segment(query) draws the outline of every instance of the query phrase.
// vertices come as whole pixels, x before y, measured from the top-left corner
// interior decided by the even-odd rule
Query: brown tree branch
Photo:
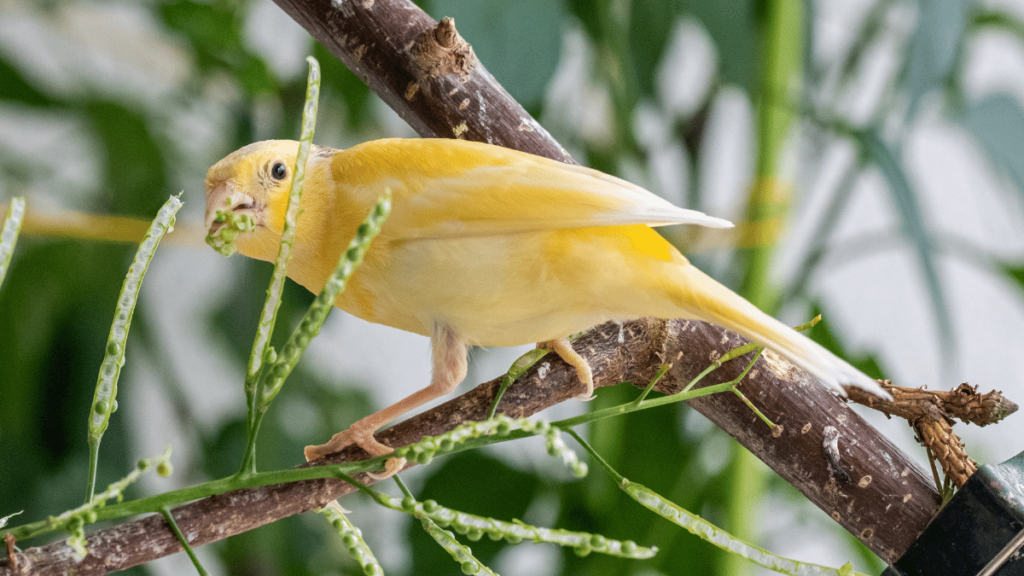
[[[938,496],[927,477],[910,460],[840,400],[773,353],[767,352],[740,386],[745,395],[781,429],[776,436],[732,394],[719,394],[691,401],[690,405],[727,431],[828,514],[886,560],[895,560],[910,544],[938,506]],[[608,322],[577,340],[576,348],[594,369],[596,387],[628,382],[643,384],[651,379],[662,363],[673,362],[673,367],[656,388],[663,393],[675,393],[723,353],[744,343],[741,338],[712,325],[694,321],[643,319],[620,325]],[[234,491],[175,508],[175,520],[194,546],[226,538],[294,514],[322,508],[329,500],[351,493],[352,487],[338,480],[316,480]],[[73,567],[80,576],[102,574],[138,565],[182,550],[159,513],[149,517],[90,534],[88,541],[89,556],[76,566],[69,547],[61,541],[17,554],[23,574],[65,574]],[[500,412],[516,417],[528,416],[577,395],[583,388],[572,368],[551,355],[511,386],[499,406]],[[408,444],[428,435],[436,436],[464,422],[483,419],[500,382],[498,378],[378,434],[377,438],[393,447]],[[702,386],[730,380],[739,374],[747,359],[735,359],[707,377]],[[825,427],[835,428],[841,475],[829,466]],[[322,462],[353,461],[367,456],[354,446]],[[6,564],[0,564],[0,576],[12,574]],[[546,363],[543,377],[537,372]],[[658,440],[638,438],[637,442]]]
[[[769,351],[740,387],[746,396],[781,428],[775,436],[733,394],[719,394],[693,401],[689,404],[733,436],[883,559],[891,562],[904,553],[938,508],[939,496],[919,468],[839,399]],[[350,67],[422,135],[456,137],[486,141],[572,163],[562,147],[501,88],[448,25],[440,27],[411,3],[403,0],[276,0],[293,18]],[[673,392],[742,340],[719,328],[699,322],[643,319],[622,325],[607,324],[579,339],[575,347],[594,369],[596,386],[647,381],[664,361],[675,364],[658,389]],[[174,510],[175,520],[194,546],[219,540],[291,515],[315,509],[350,491],[350,486],[334,480],[317,480],[235,491],[190,503]],[[18,553],[20,574],[102,574],[140,564],[181,550],[179,543],[158,514],[94,533],[88,537],[89,556],[76,565],[66,544],[59,542]],[[446,431],[465,421],[482,419],[497,388],[497,379],[378,434],[380,440],[395,447]],[[534,369],[512,386],[502,401],[500,411],[513,416],[526,416],[577,395],[583,389],[571,368],[551,357],[543,379]],[[707,385],[727,380],[740,373],[739,359],[704,380]],[[353,446],[330,461],[349,461],[366,456]],[[0,561],[0,576],[12,574],[6,561]]]

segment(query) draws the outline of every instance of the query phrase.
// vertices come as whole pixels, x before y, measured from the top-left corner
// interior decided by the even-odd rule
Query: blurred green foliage
[[[853,34],[854,42],[838,60],[824,62],[813,54],[814,37],[807,33],[806,84],[794,105],[810,122],[808,138],[849,137],[862,159],[852,170],[880,169],[889,186],[904,237],[914,246],[935,315],[947,338],[954,332],[935,259],[940,253],[900,153],[902,137],[884,129],[885,122],[912,123],[926,97],[941,95],[946,117],[977,141],[993,168],[1024,194],[1024,110],[1016,96],[997,92],[973,101],[963,87],[965,43],[974,35],[996,28],[1024,41],[1024,27],[1013,15],[956,0],[878,1]],[[24,509],[17,521],[44,517],[79,504],[84,496],[86,469],[86,417],[115,299],[134,249],[130,246],[23,237],[0,295],[0,516]],[[766,0],[698,1],[532,0],[424,0],[421,4],[436,18],[451,16],[493,74],[537,117],[545,115],[546,90],[557,67],[567,30],[582,30],[595,54],[593,82],[609,91],[612,113],[612,146],[570,132],[557,134],[584,152],[581,160],[610,173],[645,159],[633,129],[638,105],[657,100],[657,71],[679,18],[697,21],[710,36],[718,57],[711,87],[693,114],[671,119],[671,131],[692,160],[701,154],[709,108],[724,87],[737,87],[757,101],[762,55],[758,53]],[[527,466],[513,467],[487,452],[442,459],[423,470],[420,496],[475,513],[508,519],[526,515],[541,501],[557,527],[595,532],[662,548],[655,560],[643,564],[595,554],[581,559],[565,549],[550,574],[629,574],[651,570],[664,574],[715,574],[722,567],[720,552],[636,507],[597,470],[580,482]],[[94,212],[151,218],[179,181],[185,144],[168,135],[169,119],[152,102],[90,89],[66,90],[44,81],[9,42],[0,46],[0,110],[31,110],[82,122],[99,163],[97,181],[81,208]],[[229,101],[221,155],[260,137],[296,138],[305,78],[282,77],[246,37],[255,2],[160,0],[137,7],[187,56],[188,76],[169,98],[182,107],[200,105],[214,94]],[[722,435],[690,421],[701,417],[682,408],[646,412],[599,423],[589,431],[594,445],[617,470],[715,522],[724,519],[728,468],[707,463],[730,455],[702,451]],[[229,574],[357,574],[325,522],[291,518],[209,547]],[[195,461],[176,469],[186,482],[234,473],[245,444],[243,409],[211,429],[193,425],[196,400],[185,393],[164,350],[165,343],[141,306],[129,341],[128,359],[141,354],[160,367],[160,384],[198,448]],[[869,118],[846,118],[835,103],[844,90],[855,90],[866,55],[883,34],[886,16],[906,3],[919,10],[897,73]],[[270,267],[232,260],[248,284],[216,307],[198,330],[212,334],[237,366],[245,366]],[[322,109],[343,110],[344,135],[354,139],[386,130],[367,87],[321,47],[310,42],[309,51],[320,61],[324,76]],[[373,409],[365,394],[300,366],[284,391],[320,411],[322,426],[311,438],[325,438]],[[146,407],[121,405],[104,440],[98,486],[122,476],[138,457],[123,416],[126,409],[145,414]],[[458,567],[413,523],[406,532],[390,536],[408,542],[407,574],[456,573]],[[283,430],[280,417],[265,421],[259,459],[263,469],[294,466],[303,445]],[[0,147],[0,201],[35,187],[38,175]],[[312,297],[293,285],[286,291],[279,326],[291,326]],[[44,8],[23,4],[17,8],[57,27],[65,4],[50,1]],[[602,391],[593,408],[632,399],[635,390],[620,387]],[[801,285],[781,302],[818,312],[818,305]],[[485,563],[498,558],[504,545],[482,540],[472,547]],[[840,338],[822,324],[812,336],[841,354]],[[701,208],[697,167],[691,171],[687,198]],[[868,358],[855,364],[873,376],[883,376],[885,367]],[[849,189],[835,188],[829,201],[841,213]],[[996,270],[1021,283],[1021,266],[1008,264]],[[271,101],[272,135],[261,132],[266,101]],[[806,278],[820,261],[809,257],[797,272]],[[800,497],[782,486],[771,486],[796,505]],[[817,242],[826,246],[832,230],[826,226]]]

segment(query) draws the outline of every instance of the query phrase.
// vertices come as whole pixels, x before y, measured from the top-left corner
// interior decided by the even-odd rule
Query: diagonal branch
[[[715,395],[692,401],[690,405],[729,433],[883,559],[891,562],[901,556],[932,517],[940,498],[920,468],[836,397],[773,353],[767,351],[741,386],[746,397],[779,426],[774,435],[733,394]],[[449,22],[439,26],[407,0],[276,0],[291,16],[352,69],[421,134],[486,141],[573,163],[572,158],[493,80]],[[743,341],[733,334],[699,321],[641,319],[621,325],[607,324],[585,335],[574,345],[594,369],[596,386],[647,382],[664,361],[675,365],[658,386],[661,392],[674,392],[720,356]],[[337,480],[317,480],[234,491],[188,504],[173,510],[179,526],[194,546],[217,541],[291,515],[320,508],[351,489]],[[149,517],[95,532],[88,537],[89,556],[76,565],[67,546],[59,542],[18,553],[19,574],[102,574],[135,566],[182,550],[159,513]],[[465,421],[483,419],[500,381],[494,380],[378,434],[380,440],[395,447],[446,431]],[[541,363],[549,368],[541,378],[534,368],[508,390],[499,410],[512,416],[527,416],[577,395],[583,389],[572,369],[554,357]],[[728,364],[703,381],[707,385],[726,381],[739,373],[741,366]],[[329,460],[346,462],[366,456],[352,446]],[[5,560],[0,562],[0,576],[13,574]]]
[[[744,394],[779,426],[775,435],[732,394],[719,394],[692,401],[691,406],[721,426],[832,517],[885,559],[899,557],[934,511],[939,500],[928,478],[907,458],[845,404],[811,381],[809,377],[768,351],[741,386]],[[574,343],[594,369],[596,387],[626,382],[645,384],[665,361],[672,361],[673,367],[659,383],[658,392],[676,392],[718,357],[745,341],[712,325],[694,321],[643,319],[620,325],[607,322]],[[329,500],[351,493],[352,487],[338,480],[316,480],[239,490],[203,499],[174,509],[174,518],[193,546],[220,540],[294,514],[322,508]],[[81,576],[102,574],[135,566],[182,550],[177,540],[159,513],[148,517],[93,533],[88,538],[89,555],[78,565],[72,559],[69,547],[61,541],[17,554],[21,574],[64,574],[73,568]],[[396,447],[445,432],[463,422],[483,419],[501,380],[495,378],[444,404],[377,434],[380,441]],[[513,417],[525,417],[577,395],[583,390],[573,369],[552,355],[510,386],[498,409]],[[826,425],[837,429],[840,467],[853,480],[845,481],[832,472],[824,446]],[[711,374],[702,384],[706,386],[730,380],[739,374],[747,360],[739,357]],[[368,456],[354,446],[322,462],[352,461]],[[12,574],[5,564],[0,564],[0,576]],[[637,438],[637,442],[657,442],[658,438]]]

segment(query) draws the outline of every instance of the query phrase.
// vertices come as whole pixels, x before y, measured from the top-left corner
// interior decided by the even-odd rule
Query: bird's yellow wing
[[[387,139],[367,143],[339,153],[332,162],[333,179],[358,194],[379,194],[379,190],[390,183],[394,185],[394,209],[387,225],[394,238],[403,240],[504,235],[531,231],[640,224],[655,226],[678,224],[696,224],[717,228],[732,227],[730,222],[697,211],[680,208],[638,186],[601,172],[495,146],[472,142],[435,139]]]

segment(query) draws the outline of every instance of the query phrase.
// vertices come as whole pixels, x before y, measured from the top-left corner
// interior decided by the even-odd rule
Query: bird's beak
[[[238,190],[232,181],[228,180],[207,191],[207,198],[205,216],[205,226],[211,236],[224,225],[224,221],[217,221],[217,211],[232,212],[241,212],[248,213],[255,221],[259,220],[253,198],[249,195]]]

